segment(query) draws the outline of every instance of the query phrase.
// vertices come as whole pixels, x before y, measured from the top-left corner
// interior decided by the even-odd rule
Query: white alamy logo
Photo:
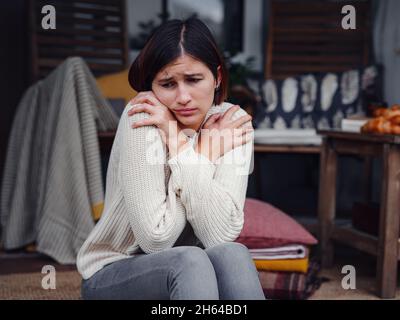
[[[47,290],[52,289],[52,290],[56,289],[56,271],[54,266],[50,265],[44,265],[41,272],[42,274],[46,274],[42,279],[42,280],[41,284],[43,289]]]
[[[42,28],[46,30],[51,29],[56,29],[56,10],[54,6],[50,5],[46,5],[42,7],[41,13],[46,15],[42,18],[41,24]]]
[[[350,5],[345,5],[344,7],[343,5],[341,12],[342,14],[346,14],[342,19],[341,24],[343,29],[347,30],[352,29],[352,30],[356,29],[356,10],[354,6]]]
[[[341,284],[342,288],[345,290],[347,290],[352,289],[352,290],[356,289],[356,270],[354,266],[352,265],[345,265],[344,267],[343,265],[341,272],[342,274],[346,274],[343,278]]]

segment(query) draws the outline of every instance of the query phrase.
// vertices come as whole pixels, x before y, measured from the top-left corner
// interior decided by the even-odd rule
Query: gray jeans
[[[258,273],[247,248],[243,245],[235,242],[228,242],[206,249],[193,246],[181,246],[150,254],[146,254],[125,259],[109,264],[88,279],[82,281],[81,295],[83,299],[91,299],[176,300],[265,300],[258,276]]]

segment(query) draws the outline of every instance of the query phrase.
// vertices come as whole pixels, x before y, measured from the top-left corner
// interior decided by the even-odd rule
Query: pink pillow
[[[256,199],[246,198],[244,208],[244,226],[239,236],[235,241],[245,245],[249,248],[267,248],[291,244],[315,245],[318,242],[308,231],[292,218],[273,206],[265,202]]]

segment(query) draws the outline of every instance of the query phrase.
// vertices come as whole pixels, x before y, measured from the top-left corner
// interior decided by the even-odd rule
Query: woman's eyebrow
[[[187,73],[183,75],[186,77],[201,77],[204,75],[201,73]],[[173,80],[174,78],[173,76],[169,76],[169,77],[162,78],[157,81],[159,82],[167,82]]]
[[[174,78],[172,77],[165,77],[167,78],[162,78],[157,81],[161,82],[167,82],[172,80]]]
[[[185,75],[185,76],[190,77],[203,76],[203,74],[201,73],[188,73],[186,74]]]

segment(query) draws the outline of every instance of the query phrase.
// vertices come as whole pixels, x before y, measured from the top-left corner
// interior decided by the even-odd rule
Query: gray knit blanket
[[[118,118],[107,101],[98,90],[96,82],[88,67],[80,57],[69,58],[44,79],[31,86],[24,94],[18,106],[10,135],[2,183],[0,214],[2,244],[6,250],[20,248],[35,241],[37,251],[46,254],[62,264],[75,263],[78,251],[94,226],[94,214],[103,208],[104,195],[99,147],[97,131],[116,130]]]

